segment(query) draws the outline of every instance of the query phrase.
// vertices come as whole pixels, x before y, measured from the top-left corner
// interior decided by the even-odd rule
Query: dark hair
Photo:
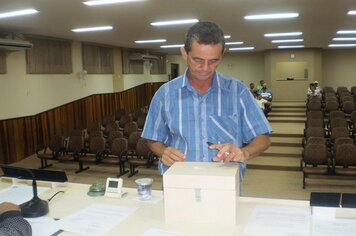
[[[191,51],[193,41],[195,41],[201,44],[211,45],[222,44],[223,47],[222,50],[223,52],[225,48],[225,43],[224,34],[221,28],[216,24],[212,22],[204,21],[200,21],[192,26],[188,31],[186,36],[184,48],[187,53]]]

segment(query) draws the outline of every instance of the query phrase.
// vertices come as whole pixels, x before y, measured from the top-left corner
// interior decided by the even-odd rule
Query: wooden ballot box
[[[232,225],[236,223],[236,199],[239,195],[239,173],[237,164],[229,164],[209,162],[177,162],[167,170],[163,176],[165,212],[165,218],[167,222],[211,223]]]

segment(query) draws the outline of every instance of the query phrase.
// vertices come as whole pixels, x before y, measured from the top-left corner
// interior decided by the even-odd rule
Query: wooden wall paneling
[[[6,128],[7,130],[6,122],[4,121],[0,121],[0,163],[8,163],[8,161],[7,159],[9,155],[8,154],[8,141],[9,141],[6,136]]]
[[[103,94],[93,95],[38,114],[37,115],[5,120],[0,120],[0,163],[12,163],[21,160],[30,155],[34,154],[36,150],[44,145],[48,144],[53,135],[58,134],[68,136],[73,129],[80,128],[84,129],[89,121],[101,121],[103,116],[107,114],[114,114],[118,108],[125,108],[129,113],[138,108],[145,106],[149,104],[155,92],[163,83],[151,83],[149,84],[144,84],[122,92],[111,94]]]
[[[30,116],[32,117],[25,117],[24,120],[23,132],[24,140],[24,156],[27,156],[33,154],[36,150],[38,146],[38,142],[37,144],[38,138],[37,139],[38,133],[37,131],[38,129],[37,121],[35,116]]]

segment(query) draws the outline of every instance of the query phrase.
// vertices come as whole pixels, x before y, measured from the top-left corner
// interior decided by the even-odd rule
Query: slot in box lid
[[[163,176],[163,180],[164,188],[199,188],[203,189],[226,190],[234,190],[238,189],[239,182],[238,179],[238,164],[234,163],[224,164],[226,163],[206,162],[176,162],[165,172]]]

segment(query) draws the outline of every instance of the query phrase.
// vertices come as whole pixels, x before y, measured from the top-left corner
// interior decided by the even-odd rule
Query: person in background
[[[254,83],[250,83],[249,85],[250,89],[250,91],[253,95],[256,91],[257,93],[257,88],[256,88]]]
[[[318,94],[321,94],[322,90],[318,83],[318,81],[314,81],[314,83],[313,81],[315,89]]]
[[[273,96],[272,92],[268,87],[267,89],[267,84],[268,83],[264,82],[262,87],[258,92],[262,97],[263,98],[269,101],[270,102],[272,102]]]
[[[266,82],[264,80],[260,80],[259,84],[257,86],[257,91],[261,90],[263,86],[263,84]]]
[[[270,112],[270,104],[272,104],[268,101],[262,98],[262,96],[256,92],[255,91],[254,96],[255,98],[257,103],[259,106],[261,110],[262,110],[266,117],[268,117],[268,113]]]
[[[32,229],[29,223],[22,217],[21,212],[19,206],[16,205],[8,202],[4,202],[0,204],[0,236],[31,236],[32,234]]]
[[[272,131],[270,126],[263,113],[258,106],[248,88],[241,81],[217,72],[216,70],[222,58],[225,48],[224,32],[213,22],[201,21],[192,26],[188,31],[185,41],[185,46],[181,50],[182,57],[187,63],[187,68],[184,74],[162,85],[155,94],[152,100],[142,135],[147,141],[148,147],[160,158],[159,169],[162,174],[176,162],[188,161],[199,162],[223,161],[226,163],[231,162],[244,162],[239,165],[241,182],[244,173],[246,161],[263,153],[270,145],[269,135]]]
[[[315,97],[321,97],[321,94],[319,89],[316,89],[315,85],[314,83],[310,83],[309,86],[309,88],[307,90],[307,96],[308,98]]]

